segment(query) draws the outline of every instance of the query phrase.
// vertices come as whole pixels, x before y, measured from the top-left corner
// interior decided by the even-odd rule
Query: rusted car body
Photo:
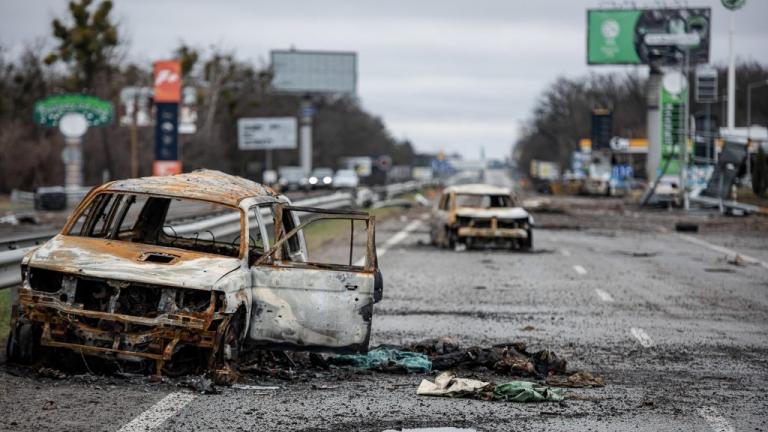
[[[8,343],[8,360],[29,364],[46,347],[141,364],[154,373],[186,373],[199,366],[227,371],[245,349],[258,347],[347,353],[367,351],[374,303],[382,297],[382,282],[375,253],[375,219],[367,213],[292,207],[288,199],[257,183],[215,171],[202,170],[170,177],[151,177],[110,182],[91,191],[76,209],[60,233],[22,259],[23,281],[13,308],[12,333]],[[353,263],[351,250],[348,262],[331,264],[310,261],[303,228],[319,220],[344,219],[365,227],[363,264]],[[203,219],[194,214],[202,209],[216,212]]]
[[[521,207],[517,206],[515,198],[509,189],[482,184],[467,184],[445,188],[440,199],[432,210],[431,227],[431,240],[434,245],[451,248],[463,245],[469,247],[484,247],[488,246],[513,248],[527,250],[533,248],[533,218]]]

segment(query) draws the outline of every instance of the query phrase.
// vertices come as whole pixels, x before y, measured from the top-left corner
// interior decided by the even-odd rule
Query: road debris
[[[425,354],[384,347],[378,347],[371,350],[366,355],[342,355],[331,357],[327,359],[328,364],[338,366],[348,366],[356,368],[386,372],[405,373],[425,373],[430,372],[432,368],[432,364]]]
[[[675,225],[675,230],[678,232],[688,232],[697,233],[699,230],[699,224],[695,223],[687,222],[677,222]]]
[[[191,389],[201,394],[218,394],[219,392],[214,383],[211,379],[203,375],[199,376],[190,376],[180,383],[180,385]]]
[[[566,373],[567,362],[557,356],[553,351],[543,350],[530,354],[526,349],[525,343],[518,342],[499,344],[488,347],[473,346],[462,350],[454,340],[448,343],[443,339],[431,339],[406,346],[409,350],[429,354],[433,369],[439,370],[460,369],[467,369],[482,367],[506,374],[513,374],[543,378],[551,373],[560,374]]]
[[[435,378],[434,383],[426,379],[422,380],[417,390],[417,395],[424,396],[434,396],[453,397],[514,402],[558,402],[563,400],[562,390],[549,387],[526,381],[515,381],[499,384],[466,378],[459,378],[452,372],[443,372]]]
[[[551,375],[546,378],[546,384],[557,387],[586,388],[602,387],[605,385],[605,381],[603,377],[598,375],[594,375],[588,372],[580,371],[565,377],[561,375]]]
[[[236,383],[231,386],[233,389],[246,390],[262,391],[267,390],[277,390],[281,388],[278,386],[264,386],[260,385],[240,384]]]

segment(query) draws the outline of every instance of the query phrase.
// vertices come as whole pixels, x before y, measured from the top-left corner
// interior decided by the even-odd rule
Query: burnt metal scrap
[[[89,192],[57,236],[25,256],[22,262],[22,286],[17,290],[12,312],[12,331],[8,344],[8,360],[19,363],[36,363],[44,351],[61,350],[138,366],[155,375],[171,375],[213,370],[219,382],[234,382],[239,357],[254,348],[325,351],[345,354],[367,351],[374,303],[382,297],[382,279],[376,264],[374,216],[358,212],[291,207],[288,199],[257,183],[215,171],[203,170],[181,175],[124,180],[108,183]],[[343,219],[366,226],[364,265],[353,265],[351,249],[349,262],[336,264],[316,263],[309,258],[303,229],[318,220]],[[202,208],[239,218],[239,225],[232,234],[212,231],[185,233],[175,229],[175,220]]]

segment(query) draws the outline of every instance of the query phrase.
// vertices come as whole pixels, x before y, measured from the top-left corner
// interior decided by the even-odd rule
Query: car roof
[[[160,176],[136,178],[114,181],[97,188],[96,192],[122,192],[152,194],[209,201],[236,207],[242,199],[253,197],[264,197],[271,196],[277,198],[278,194],[270,188],[253,181],[214,170],[201,169],[188,173],[169,176]]]
[[[465,184],[463,185],[456,185],[445,188],[444,193],[468,194],[479,195],[511,195],[511,189],[485,184]]]

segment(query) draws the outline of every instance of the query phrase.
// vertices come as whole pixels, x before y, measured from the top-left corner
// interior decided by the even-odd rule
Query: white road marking
[[[640,328],[632,327],[630,330],[631,335],[636,338],[643,347],[647,348],[653,346],[653,341],[650,337],[644,330]]]
[[[607,302],[614,302],[614,300],[612,296],[607,292],[601,289],[597,288],[595,288],[595,292],[602,301]]]
[[[421,226],[422,222],[419,220],[414,220],[405,227],[400,231],[385,241],[382,247],[377,248],[377,255],[379,258],[385,254],[390,248],[396,245],[407,238],[411,232],[415,230]],[[354,265],[359,266],[363,266],[365,263],[365,257],[364,257],[356,261]]]
[[[702,407],[697,410],[700,416],[704,418],[707,422],[713,431],[718,432],[735,432],[735,428],[729,424],[727,420],[719,414],[718,410],[712,407]]]
[[[177,392],[169,394],[147,410],[122,427],[118,432],[136,432],[140,431],[144,432],[158,428],[165,421],[176,414],[189,403],[196,398],[195,394],[187,392]]]
[[[579,265],[574,265],[573,268],[578,274],[583,275],[587,274],[587,271],[583,266]]]
[[[712,244],[701,239],[689,235],[681,234],[676,234],[682,239],[687,241],[710,249],[714,251],[728,255],[732,258],[738,256],[744,261],[753,264],[759,265],[768,270],[768,263],[747,255],[745,255],[734,250],[724,247]]]
[[[571,252],[567,249],[563,249],[565,248],[561,249],[561,254],[566,257],[567,257],[571,256]]]

